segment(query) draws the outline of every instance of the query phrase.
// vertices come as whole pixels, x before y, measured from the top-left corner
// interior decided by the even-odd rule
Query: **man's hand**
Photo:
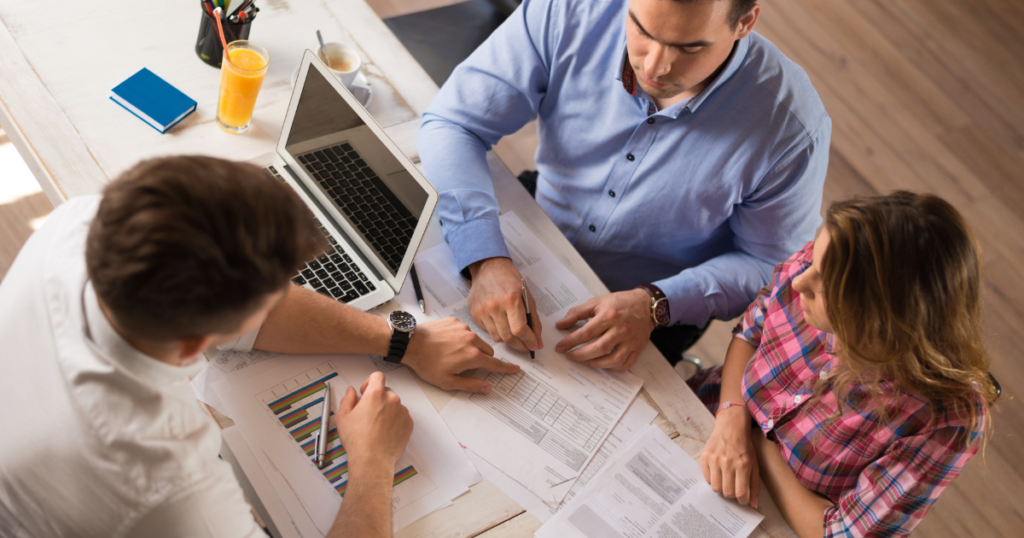
[[[756,509],[758,495],[760,491],[760,480],[758,456],[750,426],[750,414],[744,407],[734,406],[720,412],[716,417],[715,428],[700,457],[700,462],[705,480],[712,486],[713,491],[721,493],[727,498],[735,498],[742,505],[748,504]]]
[[[525,307],[522,300],[522,277],[508,258],[489,258],[468,266],[472,279],[468,302],[471,316],[477,324],[488,332],[493,341],[506,343],[520,351],[538,350],[543,348],[541,333],[541,323],[532,294],[528,295],[532,317],[533,330],[526,324]]]
[[[350,478],[359,475],[392,475],[395,464],[404,451],[413,430],[413,422],[407,409],[401,403],[399,396],[385,385],[385,375],[375,371],[363,384],[360,390],[362,397],[358,398],[354,387],[348,387],[335,415],[335,422],[341,441],[347,452],[350,465]]]
[[[650,314],[650,295],[641,289],[634,289],[593,298],[569,310],[564,318],[556,322],[556,327],[563,330],[571,328],[580,320],[589,319],[584,326],[574,331],[556,345],[556,351],[564,353],[584,343],[591,342],[566,354],[571,361],[585,362],[590,367],[624,371],[632,366],[647,343],[655,326]]]
[[[402,362],[410,367],[424,380],[444,390],[460,390],[468,392],[487,394],[493,389],[485,380],[459,375],[463,372],[476,368],[482,368],[488,371],[512,375],[520,370],[518,365],[502,361],[493,357],[493,349],[469,329],[467,325],[453,318],[428,322],[418,325]]]

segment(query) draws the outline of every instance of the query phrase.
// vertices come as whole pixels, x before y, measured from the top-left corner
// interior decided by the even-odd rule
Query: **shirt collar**
[[[103,313],[91,282],[88,281],[83,294],[87,336],[101,354],[118,367],[156,387],[166,387],[183,381],[187,382],[190,376],[196,374],[204,365],[204,361],[198,360],[187,366],[176,366],[165,363],[138,351],[117,332]]]
[[[692,113],[717,89],[727,81],[738,71],[744,60],[750,45],[750,35],[737,41],[732,52],[726,62],[725,68],[713,82],[696,96],[686,101],[683,101],[665,109],[665,113],[677,118],[683,107],[687,109]],[[653,99],[644,92],[637,82],[635,73],[628,60],[628,50],[623,42],[623,53],[615,74],[615,79],[621,81],[624,89],[631,95],[643,98],[653,103]]]

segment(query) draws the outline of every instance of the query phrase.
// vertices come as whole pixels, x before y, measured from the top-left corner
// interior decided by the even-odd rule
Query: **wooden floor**
[[[1024,195],[1024,2],[1015,0],[767,0],[756,29],[808,72],[833,121],[832,146],[824,204],[853,195],[884,193],[899,189],[936,193],[953,203],[966,217],[984,247],[985,314],[994,375],[1001,381],[1004,393],[994,412],[995,433],[983,456],[973,460],[932,509],[913,535],[930,538],[991,537],[1024,537],[1024,405],[1016,395],[1024,392]],[[30,229],[26,221],[48,211],[45,196],[0,206],[0,278]],[[514,171],[530,167],[537,137],[528,129],[502,142],[502,156]],[[708,363],[721,363],[729,338],[730,322],[716,322],[693,350]],[[367,0],[383,16],[448,4],[450,0]]]

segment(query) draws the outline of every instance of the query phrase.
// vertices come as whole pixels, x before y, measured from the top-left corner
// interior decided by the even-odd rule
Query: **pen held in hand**
[[[526,322],[531,331],[533,330],[532,318],[527,287],[525,279],[524,277],[521,282],[522,299],[525,307]],[[531,359],[535,359],[535,352],[532,350],[529,351]]]
[[[332,406],[331,399],[331,390],[330,383],[324,383],[323,403],[320,428],[316,438],[316,464],[319,469],[323,468],[325,464],[328,440],[330,410]]]

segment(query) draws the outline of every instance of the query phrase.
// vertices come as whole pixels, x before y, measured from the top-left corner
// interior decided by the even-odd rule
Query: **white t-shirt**
[[[43,227],[30,238],[0,285],[0,536],[191,537],[265,537],[254,521],[229,464],[218,458],[222,440],[218,426],[196,400],[187,381],[194,368],[170,366],[138,352],[119,336],[103,315],[87,278],[84,256],[86,236],[101,197],[93,196],[72,199],[58,208]]]

